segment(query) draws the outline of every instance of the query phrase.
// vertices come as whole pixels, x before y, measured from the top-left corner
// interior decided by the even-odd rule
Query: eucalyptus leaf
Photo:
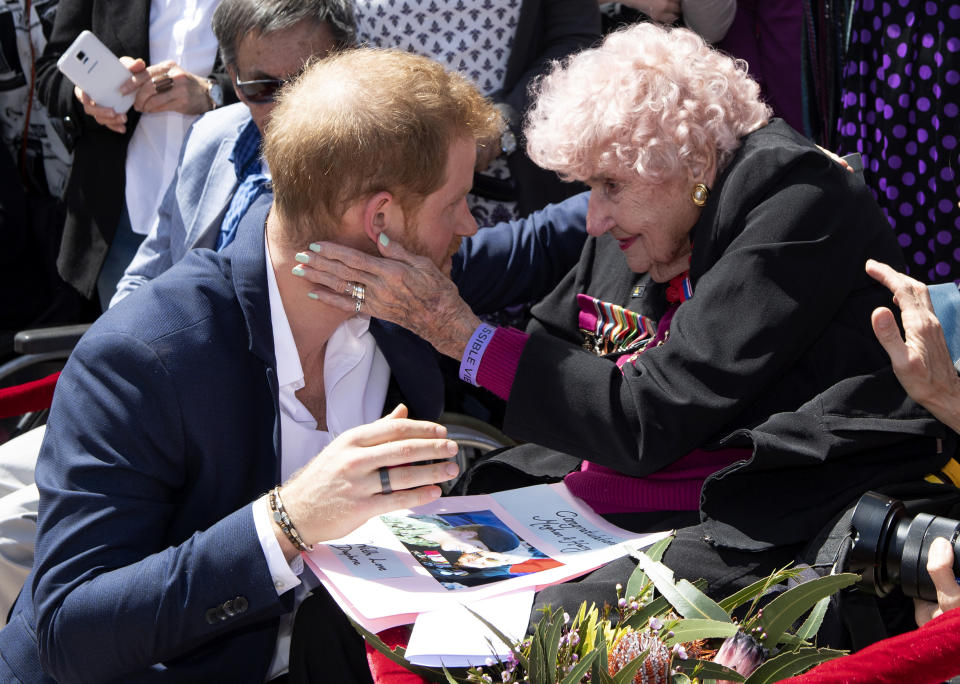
[[[649,649],[645,649],[641,653],[620,669],[613,677],[614,684],[632,684],[634,677],[636,673],[644,663],[649,653]]]
[[[748,677],[745,684],[770,684],[792,676],[804,671],[815,665],[846,654],[845,651],[826,649],[817,649],[811,647],[783,653],[769,660],[763,664]]]
[[[844,573],[816,578],[792,588],[774,599],[764,607],[761,623],[766,636],[763,640],[763,645],[768,648],[773,648],[779,643],[785,631],[817,602],[841,589],[853,584],[859,579],[858,575],[851,573]]]
[[[638,596],[648,581],[648,577],[639,564],[634,570],[626,585],[624,597]],[[673,538],[672,535],[660,540],[659,540],[643,551],[638,553],[631,552],[632,557],[639,559],[641,554],[654,561],[660,561]]]
[[[713,600],[686,579],[682,579],[676,584],[676,588],[695,610],[695,614],[691,615],[681,613],[684,617],[693,618],[699,617],[712,620],[726,622],[732,622],[730,616]]]
[[[684,619],[676,622],[669,628],[673,633],[672,637],[667,638],[664,643],[669,646],[679,643],[691,642],[699,639],[722,638],[733,636],[738,630],[739,626],[733,623],[702,619]]]
[[[830,603],[831,596],[823,598],[816,603],[810,614],[796,633],[797,637],[804,640],[812,639],[818,632]]]
[[[728,614],[715,602],[686,580],[680,580],[676,585],[673,581],[673,572],[661,563],[641,557],[638,563],[648,575],[657,589],[670,603],[679,614],[686,618],[700,618],[728,622],[732,621]]]
[[[729,614],[738,607],[766,593],[769,589],[798,575],[799,571],[797,568],[780,570],[770,576],[753,583],[724,599],[719,601],[719,605]]]
[[[802,647],[807,647],[812,645],[808,641],[788,632],[784,632],[781,636],[778,646],[779,651],[791,650],[795,650]]]
[[[671,609],[671,605],[665,598],[661,596],[639,610],[632,616],[623,622],[623,625],[635,629],[640,628],[645,626],[651,617],[667,613]],[[705,580],[699,579],[693,583],[695,587],[701,591],[705,591],[707,584]]]
[[[735,682],[742,682],[746,679],[734,670],[730,668],[711,661],[690,659],[686,660],[674,659],[673,666],[688,675],[698,677],[702,682],[704,679],[725,680]]]

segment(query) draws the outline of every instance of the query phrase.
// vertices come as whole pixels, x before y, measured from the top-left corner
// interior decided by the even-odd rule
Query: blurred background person
[[[3,143],[0,153],[0,176],[6,180],[0,191],[0,360],[12,353],[12,336],[20,329],[77,320],[86,316],[84,300],[60,279],[55,265],[63,224],[63,211],[60,199],[72,161],[72,155],[65,145],[59,119],[51,118],[35,94],[35,65],[46,44],[58,5],[58,0],[9,0],[0,5],[0,137]]]
[[[217,110],[198,119],[187,133],[177,169],[159,207],[157,220],[125,271],[112,296],[111,307],[141,285],[160,275],[194,248],[223,249],[233,241],[241,218],[260,194],[270,194],[270,172],[260,154],[263,131],[271,115],[280,88],[298,75],[307,61],[354,45],[356,39],[351,0],[222,0],[213,15],[213,29],[219,44],[220,54],[240,102]]]
[[[803,27],[803,4],[798,0],[738,0],[735,18],[718,47],[732,56],[746,61],[751,75],[759,83],[764,101],[772,108],[774,115],[782,118],[797,131],[805,132],[802,109],[801,66],[801,39]]]
[[[725,36],[733,21],[737,6],[737,0],[627,0],[623,2],[599,2],[604,34],[626,25],[647,20],[664,24],[680,24],[696,32],[708,42],[715,43],[719,41]]]
[[[224,103],[224,97],[232,98],[232,89],[217,56],[217,44],[209,24],[218,0],[61,0],[49,41],[37,65],[38,96],[52,115],[61,118],[74,145],[74,165],[65,187],[66,220],[57,263],[62,278],[88,299],[98,290],[101,306],[105,308],[124,269],[155,221],[162,193],[173,177],[185,133],[195,117]],[[124,58],[132,76],[121,92],[137,92],[132,110],[122,114],[96,104],[57,70],[57,59],[83,30],[90,30],[119,57]]]
[[[906,256],[909,274],[925,283],[960,280],[960,196],[958,136],[960,122],[960,3],[953,0],[899,3],[876,0],[858,0],[854,11],[837,128],[842,152],[860,152],[863,156],[865,180],[882,208]]]
[[[595,0],[503,0],[465,5],[458,0],[408,0],[400,4],[389,0],[356,0],[355,5],[358,42],[379,47],[393,47],[428,57],[468,77],[484,95],[494,99],[508,126],[499,139],[486,141],[478,157],[476,177],[468,203],[479,225],[484,226],[519,217],[570,196],[584,189],[561,181],[554,173],[539,168],[527,158],[520,125],[530,103],[529,85],[546,70],[550,60],[559,60],[593,44],[600,36],[599,12]]]

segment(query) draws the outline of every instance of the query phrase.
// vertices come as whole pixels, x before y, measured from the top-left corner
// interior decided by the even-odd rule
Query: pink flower
[[[726,639],[714,658],[714,662],[729,667],[745,677],[749,676],[763,662],[770,656],[768,650],[762,646],[751,636],[742,632],[738,631],[734,636]],[[725,679],[720,684],[727,684]]]

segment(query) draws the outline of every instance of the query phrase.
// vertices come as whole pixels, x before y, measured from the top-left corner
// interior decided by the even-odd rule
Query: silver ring
[[[364,300],[361,298],[356,298],[356,299],[355,313],[360,313],[362,305]]]
[[[389,473],[389,469],[385,467],[379,468],[379,473],[381,485],[381,495],[387,495],[393,492],[391,487]],[[358,303],[358,312],[359,310],[359,301]]]
[[[365,297],[365,286],[358,283],[353,285],[352,290],[352,297],[356,299],[360,302],[364,301]]]

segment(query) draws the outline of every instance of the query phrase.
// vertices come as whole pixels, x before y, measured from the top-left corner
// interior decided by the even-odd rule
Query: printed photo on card
[[[420,565],[446,589],[453,590],[474,587],[558,567],[562,564],[542,552],[520,537],[491,510],[479,510],[452,513],[385,515],[380,518]]]

